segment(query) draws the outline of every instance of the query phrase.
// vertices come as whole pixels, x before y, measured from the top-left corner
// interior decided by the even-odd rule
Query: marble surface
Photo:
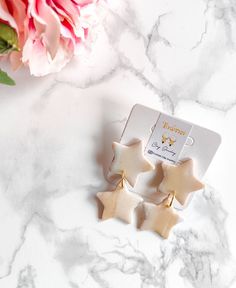
[[[236,287],[235,179],[236,115],[236,2],[228,0],[189,0],[109,1],[98,9],[98,22],[93,32],[93,42],[90,49],[85,50],[59,73],[42,78],[32,78],[26,68],[12,74],[18,84],[15,88],[0,86],[0,288],[114,288],[118,287],[147,288],[158,287],[163,288],[186,287],[217,288]],[[221,133],[223,139],[222,144],[205,176],[206,190],[195,195],[188,209],[184,210],[185,220],[175,227],[167,241],[149,232],[138,231],[133,225],[125,225],[117,220],[99,221],[96,201],[94,195],[108,186],[105,177],[111,152],[111,142],[119,139],[132,106],[137,102],[183,118]]]

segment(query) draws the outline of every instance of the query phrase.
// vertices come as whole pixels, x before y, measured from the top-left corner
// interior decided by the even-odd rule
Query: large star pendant
[[[143,199],[139,196],[131,192],[129,192],[125,184],[122,179],[123,183],[118,185],[114,191],[100,192],[97,193],[97,196],[102,203],[104,207],[102,218],[104,220],[111,218],[118,218],[124,221],[124,222],[131,223],[132,219],[132,215],[134,210]]]
[[[156,232],[164,238],[168,238],[170,231],[174,225],[175,226],[178,223],[180,218],[179,216],[170,205],[166,205],[166,201],[168,201],[168,199],[164,200],[161,204],[157,205],[150,203],[144,203],[145,215],[146,218],[143,223],[141,227],[141,230],[148,230]]]

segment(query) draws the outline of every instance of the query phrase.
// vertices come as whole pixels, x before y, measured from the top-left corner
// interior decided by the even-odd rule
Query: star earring
[[[139,196],[134,193],[130,192],[127,187],[127,183],[133,187],[135,184],[139,173],[144,172],[151,170],[155,168],[153,164],[143,155],[143,149],[142,142],[141,141],[129,146],[123,145],[114,141],[112,147],[113,148],[114,156],[110,169],[113,174],[121,175],[121,179],[114,191],[100,192],[97,193],[97,196],[102,203],[104,207],[102,218],[104,220],[115,217],[120,219],[128,223],[132,222],[132,215],[134,210],[143,199]]]
[[[163,163],[162,162],[162,166],[164,177],[162,181],[159,186],[159,191],[164,192],[162,193],[169,194],[171,190],[176,192],[176,198],[181,205],[184,205],[190,193],[201,189],[204,188],[204,184],[199,181],[193,174],[193,161],[194,160],[190,159],[178,165],[170,165]]]
[[[175,192],[171,192],[166,199],[164,199],[162,203],[158,205],[150,203],[144,203],[145,219],[141,227],[141,230],[148,230],[156,232],[164,238],[168,238],[170,232],[173,226],[174,226],[179,222],[180,218],[178,214],[176,213],[172,207],[173,201],[175,197]]]
[[[128,146],[115,142],[114,141],[112,147],[114,154],[114,158],[111,165],[110,170],[113,174],[117,174],[121,175],[124,173],[126,179],[132,187],[134,187],[139,173],[144,172],[150,171],[155,169],[155,166],[144,156],[143,152],[143,148],[142,141],[140,141]]]
[[[105,220],[111,218],[118,218],[124,221],[124,222],[131,223],[132,219],[132,215],[134,210],[143,200],[141,197],[131,192],[129,192],[126,184],[126,180],[123,173],[122,177],[120,181],[114,191],[100,192],[97,193],[97,196],[101,202],[103,204],[104,208],[102,216],[102,220]]]

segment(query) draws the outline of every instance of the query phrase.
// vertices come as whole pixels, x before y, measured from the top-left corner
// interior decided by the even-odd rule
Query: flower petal
[[[48,53],[46,48],[40,40],[33,40],[29,38],[26,42],[23,51],[23,55],[22,62],[29,65],[30,71],[32,75],[39,76],[43,76],[53,72],[57,72],[61,70],[70,60],[73,55],[73,48],[65,44],[61,43],[57,52],[55,56],[52,60],[48,57]]]
[[[35,20],[36,28],[40,28],[39,29],[38,31],[42,39],[43,43],[46,47],[52,58],[52,60],[55,56],[57,52],[59,46],[60,38],[60,21],[58,16],[53,10],[50,6],[48,6],[45,0],[39,0],[41,1],[34,0],[30,0],[31,4],[29,8],[30,9],[29,11],[32,16]],[[37,23],[39,24],[37,27]]]

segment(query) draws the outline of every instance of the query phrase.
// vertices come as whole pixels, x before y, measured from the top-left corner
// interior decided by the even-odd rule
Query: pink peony
[[[77,52],[87,37],[89,28],[94,11],[95,5],[97,1],[89,0],[13,0],[0,0],[0,20],[8,24],[15,29],[18,35],[21,52],[11,52],[10,59],[13,67],[16,68],[22,63],[29,65],[30,71],[32,75],[40,76],[59,71]]]

